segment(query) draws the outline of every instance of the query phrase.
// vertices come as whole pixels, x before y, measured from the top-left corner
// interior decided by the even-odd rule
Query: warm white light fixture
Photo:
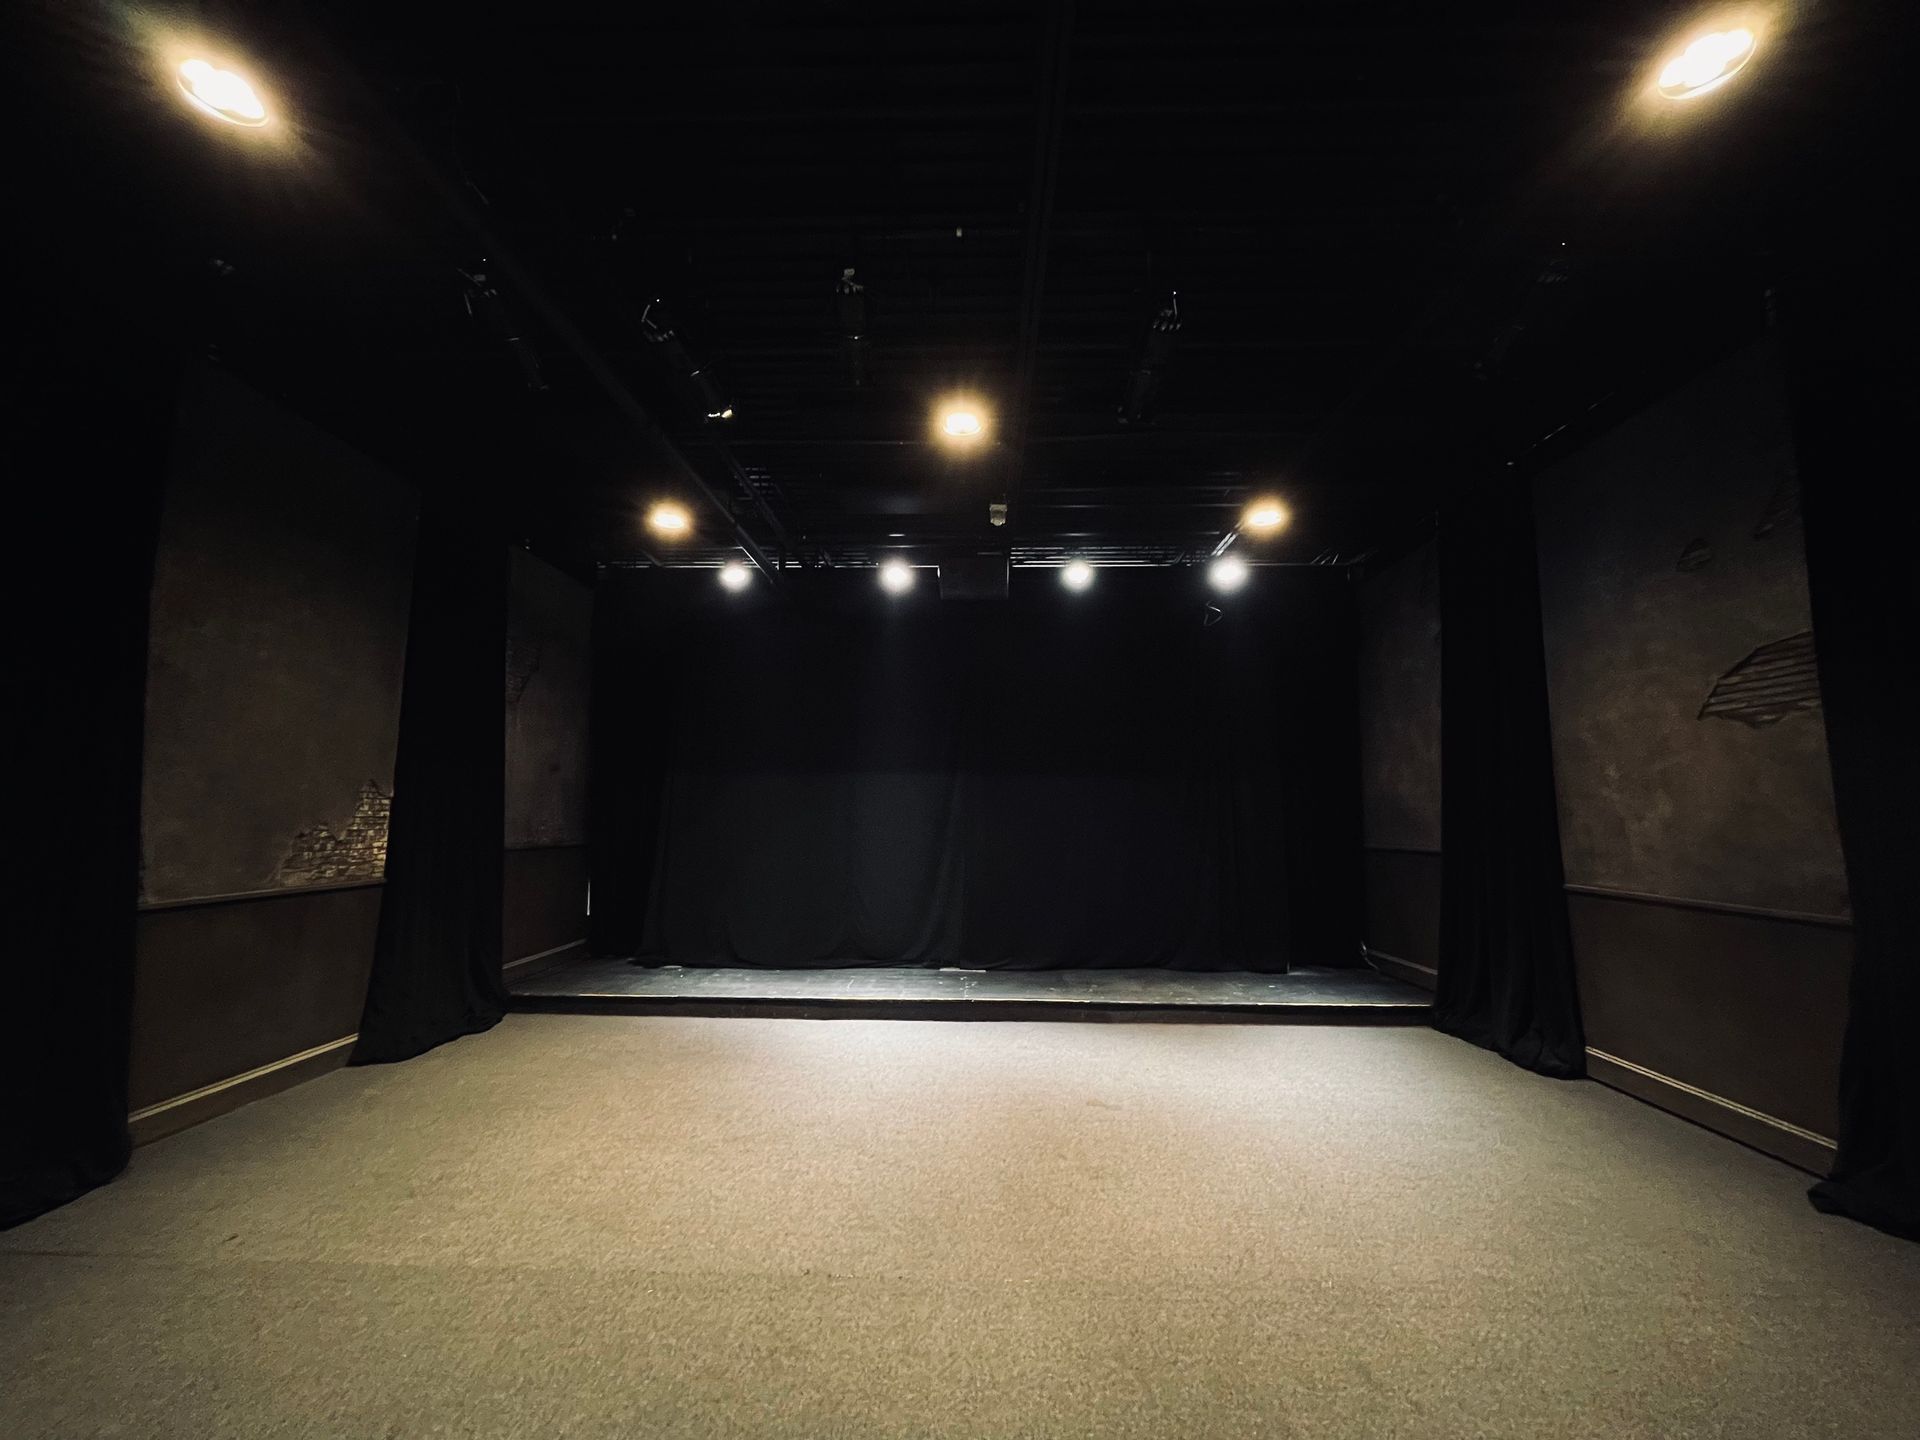
[[[691,530],[691,517],[684,507],[670,500],[653,505],[647,516],[647,525],[658,533],[669,536],[683,536]]]
[[[916,574],[912,566],[902,559],[890,558],[880,565],[878,573],[879,584],[892,594],[903,594],[912,589],[916,580]]]
[[[1665,64],[1658,75],[1656,86],[1662,96],[1675,100],[1690,99],[1709,92],[1726,83],[1743,69],[1756,51],[1756,38],[1752,30],[1743,27],[1709,32],[1695,38]]]
[[[739,560],[729,560],[723,564],[719,571],[719,580],[723,587],[732,592],[743,591],[751,584],[752,572],[749,566]]]
[[[1253,501],[1244,512],[1242,520],[1243,528],[1256,534],[1271,534],[1285,528],[1291,518],[1287,509],[1278,499],[1264,498]]]
[[[251,84],[243,77],[229,70],[218,68],[210,61],[196,57],[185,61],[179,66],[178,79],[181,91],[192,104],[207,114],[228,123],[249,128],[264,126],[267,120],[266,109]]]
[[[1095,578],[1094,566],[1084,560],[1075,559],[1071,561],[1061,569],[1060,575],[1061,583],[1071,591],[1084,591],[1090,588]]]
[[[1207,578],[1212,587],[1223,593],[1230,593],[1242,587],[1249,577],[1249,568],[1245,560],[1235,554],[1226,553],[1213,560],[1207,568]]]
[[[717,410],[707,412],[707,419],[713,419],[728,420],[732,419],[735,413],[733,407],[729,405]]]
[[[943,445],[952,449],[966,449],[980,444],[985,440],[990,423],[986,408],[971,396],[955,395],[944,398],[935,409],[934,437]]]

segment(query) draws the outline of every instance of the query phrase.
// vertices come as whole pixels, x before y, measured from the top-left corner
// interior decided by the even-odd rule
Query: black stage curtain
[[[1441,520],[1440,537],[1442,648],[1442,880],[1440,964],[1432,1021],[1437,1028],[1497,1052],[1525,1068],[1561,1078],[1583,1076],[1585,1055],[1565,897],[1551,751],[1535,538],[1529,486],[1509,479],[1480,488]]]
[[[1838,1152],[1831,1175],[1810,1193],[1814,1205],[1910,1238],[1920,1238],[1920,882],[1920,751],[1913,728],[1920,713],[1920,671],[1913,654],[1919,610],[1911,523],[1895,521],[1887,509],[1912,440],[1909,417],[1920,378],[1912,338],[1919,317],[1909,287],[1887,287],[1885,278],[1910,250],[1893,242],[1886,220],[1839,203],[1820,212],[1829,248],[1815,249],[1783,295],[1802,481],[1809,584],[1831,768],[1854,919],[1855,956],[1842,1063]]]
[[[458,1036],[490,1028],[503,1016],[502,933],[505,738],[501,702],[507,622],[508,555],[497,533],[467,518],[452,497],[430,494],[424,508],[416,556],[385,880],[373,969],[353,1063],[405,1060]]]
[[[1268,970],[1351,962],[1357,954],[1358,858],[1357,732],[1350,589],[1338,574],[1258,570],[1245,593],[1221,601],[1213,624],[1198,571],[1104,571],[1091,594],[1065,594],[1049,572],[1017,572],[1007,601],[942,601],[930,570],[907,598],[880,594],[871,572],[789,572],[782,587],[727,595],[709,572],[657,571],[603,575],[595,609],[594,947],[672,963],[783,966],[876,963],[1020,968],[1158,966]]]
[[[9,806],[18,828],[10,869],[8,1015],[1,1044],[6,1118],[0,1125],[0,1228],[21,1223],[115,1177],[129,1159],[128,1072],[140,848],[139,822],[149,601],[167,443],[177,385],[169,360],[139,378],[60,363],[55,346],[36,343],[31,328],[17,349],[42,367],[21,385],[19,454],[59,458],[54,471],[23,481],[11,503],[16,536],[8,564],[11,669],[18,682],[10,705],[13,761]]]

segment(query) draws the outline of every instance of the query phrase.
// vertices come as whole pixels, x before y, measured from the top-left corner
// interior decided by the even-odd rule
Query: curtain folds
[[[1086,596],[1064,595],[1051,575],[1018,573],[1007,601],[941,601],[928,575],[913,596],[880,595],[868,573],[797,574],[781,589],[729,595],[700,572],[604,575],[596,602],[594,939],[597,950],[686,964],[793,966],[887,964],[1030,968],[1152,966],[1266,970],[1352,962],[1358,943],[1358,804],[1351,592],[1336,574],[1264,571],[1211,617],[1198,574],[1106,572]]]
[[[1815,1207],[1920,1240],[1920,1064],[1914,1042],[1920,1023],[1920,755],[1913,733],[1920,706],[1920,672],[1912,659],[1916,619],[1920,619],[1910,525],[1889,523],[1887,462],[1910,446],[1907,418],[1920,374],[1911,342],[1915,305],[1912,295],[1888,293],[1882,267],[1900,262],[1885,226],[1861,216],[1831,232],[1849,241],[1846,255],[1817,250],[1783,297],[1802,480],[1809,586],[1835,800],[1854,919],[1855,955],[1842,1059],[1838,1153],[1831,1174],[1810,1192]]]
[[[1585,1055],[1565,897],[1551,751],[1535,538],[1528,485],[1515,477],[1479,487],[1442,519],[1440,533],[1442,636],[1442,885],[1439,977],[1433,1012],[1435,1027],[1497,1052],[1516,1064],[1549,1076],[1577,1077],[1585,1074]]]
[[[495,531],[465,514],[454,497],[430,493],[424,505],[417,548],[385,879],[373,967],[353,1064],[407,1060],[458,1036],[490,1028],[503,1016],[507,999],[501,974],[505,747],[501,692],[507,624],[508,553]]]
[[[128,1071],[139,882],[141,780],[149,597],[177,375],[166,360],[141,373],[135,360],[111,369],[49,358],[21,409],[20,454],[62,457],[58,474],[22,479],[11,520],[22,540],[8,569],[11,669],[21,682],[9,707],[14,768],[9,810],[23,828],[10,865],[16,902],[8,906],[8,953],[14,958],[0,1039],[6,1114],[0,1126],[0,1229],[23,1222],[115,1177],[128,1161]],[[88,536],[84,559],[66,547],[72,536]],[[56,355],[28,339],[24,350],[44,358]]]

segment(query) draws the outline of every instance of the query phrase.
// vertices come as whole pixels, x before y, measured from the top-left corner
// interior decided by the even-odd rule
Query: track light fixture
[[[472,271],[458,270],[465,284],[463,299],[468,314],[512,354],[519,367],[523,381],[530,391],[544,391],[548,388],[537,349],[526,337],[487,269],[485,257]]]
[[[670,318],[664,301],[657,297],[645,307],[639,320],[644,338],[658,349],[669,368],[690,391],[694,402],[709,421],[725,421],[734,418],[734,406],[719,387],[710,368],[699,363],[688,349]]]
[[[1118,421],[1125,426],[1150,422],[1153,402],[1159,384],[1160,375],[1172,357],[1183,323],[1178,303],[1178,293],[1174,291],[1151,319],[1136,363],[1128,378],[1127,385],[1118,409]]]
[[[867,384],[868,314],[865,286],[856,279],[854,266],[846,266],[835,286],[835,307],[841,346],[846,363],[849,383],[855,388],[862,388]]]

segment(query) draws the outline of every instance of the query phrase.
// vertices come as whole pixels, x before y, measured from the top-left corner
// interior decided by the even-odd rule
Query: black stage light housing
[[[1118,421],[1124,425],[1149,423],[1161,373],[1172,357],[1182,325],[1177,292],[1172,292],[1167,303],[1159,308],[1149,322],[1136,366],[1129,374],[1123,398],[1118,408]]]
[[[836,323],[846,364],[849,382],[854,388],[864,388],[867,382],[868,314],[865,286],[856,279],[854,266],[844,268],[835,288]]]
[[[733,405],[716,383],[711,368],[697,361],[679,335],[663,300],[656,298],[642,312],[640,323],[643,335],[650,344],[655,346],[670,370],[689,391],[693,402],[710,421],[732,419],[734,412]]]

